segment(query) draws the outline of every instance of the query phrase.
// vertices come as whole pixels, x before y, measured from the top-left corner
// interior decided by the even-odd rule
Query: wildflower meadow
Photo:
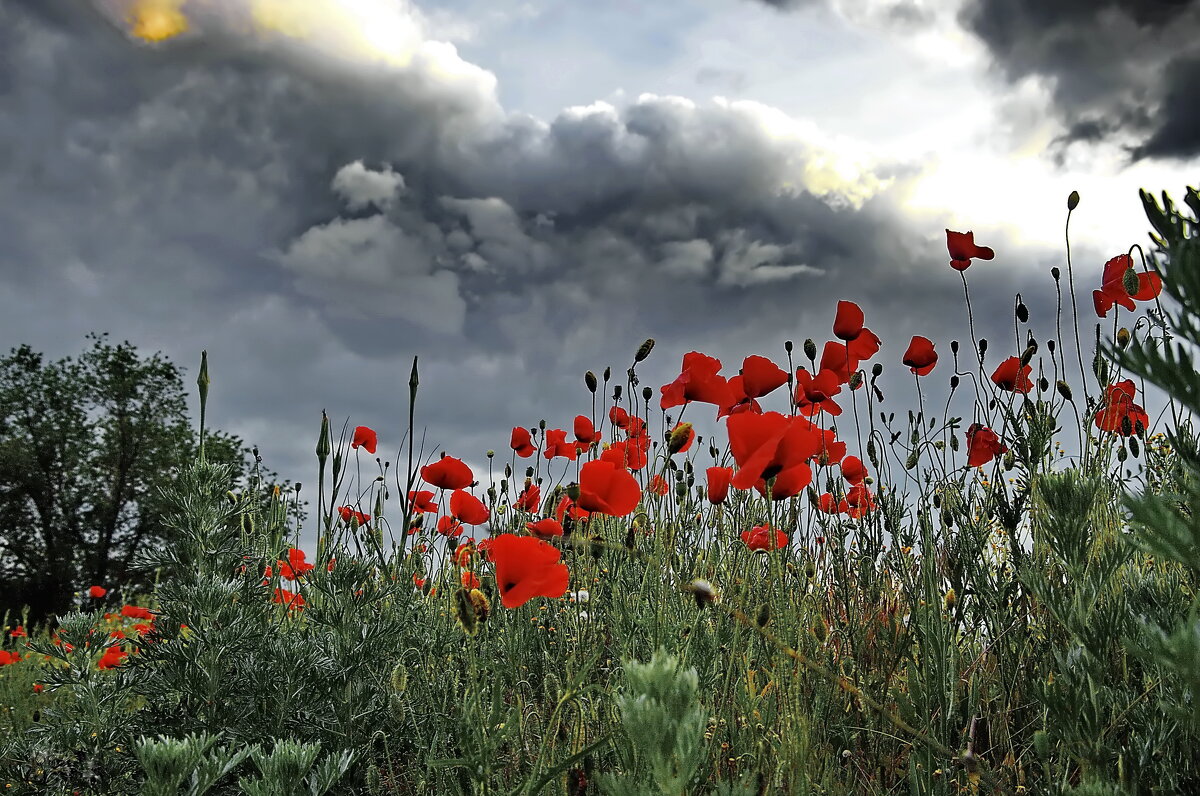
[[[18,614],[0,621],[0,789],[13,794],[671,794],[1200,794],[1200,447],[1192,419],[1200,404],[1194,348],[1200,341],[1200,195],[1189,187],[1183,209],[1142,192],[1154,249],[1135,246],[1099,264],[1072,259],[1068,228],[1080,196],[1067,199],[1065,266],[1044,275],[1058,302],[1054,318],[1034,318],[1021,298],[971,295],[970,276],[999,255],[966,232],[946,230],[947,262],[963,279],[960,340],[891,339],[853,302],[830,297],[831,314],[803,342],[724,363],[702,352],[663,352],[648,338],[622,369],[585,373],[575,418],[515,417],[483,460],[481,451],[430,451],[421,446],[419,360],[412,362],[407,418],[341,428],[324,416],[316,440],[315,530],[288,523],[302,487],[234,491],[230,468],[205,460],[209,361],[200,362],[200,450],[179,478],[159,486],[169,507],[170,544],[144,550],[135,565],[158,585],[133,599],[106,583],[78,583],[78,609],[36,628]],[[1012,313],[1011,339],[976,338],[975,318]],[[911,377],[913,404],[881,392],[884,369]],[[674,375],[643,384],[652,356]]]

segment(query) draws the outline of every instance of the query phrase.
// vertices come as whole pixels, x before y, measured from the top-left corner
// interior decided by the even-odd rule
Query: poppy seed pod
[[[614,403],[620,403],[623,392],[623,389],[621,385],[614,386],[613,399]]]
[[[952,340],[950,345],[952,354],[957,355],[959,350],[959,342],[956,340]]]
[[[855,371],[849,378],[848,385],[851,390],[855,390],[859,388],[863,381],[863,375],[861,371]]]
[[[1060,281],[1061,275],[1061,270],[1056,266],[1051,268],[1051,273],[1052,277],[1056,282]]]
[[[1078,207],[1080,200],[1080,196],[1078,192],[1073,190],[1069,195],[1067,201],[1067,207],[1069,212],[1074,210]]]
[[[653,338],[649,338],[644,341],[635,354],[635,364],[644,361],[650,354],[655,344],[655,340]]]
[[[790,355],[793,350],[793,343],[791,340],[787,340],[784,344],[785,352]]]
[[[872,368],[872,377],[877,378],[882,374],[883,370],[883,366],[879,363],[875,363]]]
[[[603,380],[606,384],[610,380],[611,376],[611,367],[606,367],[603,373]]]
[[[988,345],[986,338],[981,338],[978,343],[978,352],[981,359],[985,357]]]
[[[650,401],[653,395],[653,390],[648,386],[644,387],[642,392],[643,398],[646,402]]]
[[[950,378],[950,386],[952,390],[956,389],[961,381],[957,375],[952,375]]]

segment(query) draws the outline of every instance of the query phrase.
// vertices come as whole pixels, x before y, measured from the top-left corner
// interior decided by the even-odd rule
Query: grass
[[[565,533],[550,540],[570,574],[565,593],[503,606],[513,566],[532,583],[551,569],[490,560],[477,546],[460,549],[406,500],[401,517],[385,516],[392,498],[429,488],[445,516],[451,493],[418,482],[423,458],[412,446],[418,378],[412,369],[406,483],[349,480],[347,434],[335,449],[326,417],[318,443],[321,538],[308,570],[290,554],[298,530],[285,527],[287,493],[261,513],[252,496],[229,493],[230,473],[199,459],[167,490],[176,544],[144,555],[140,566],[158,570],[160,587],[145,601],[155,617],[139,629],[114,606],[62,616],[57,626],[10,637],[19,620],[6,617],[6,650],[22,659],[0,666],[0,783],[10,793],[731,794],[1185,793],[1199,791],[1200,603],[1200,453],[1189,419],[1200,406],[1200,383],[1189,354],[1200,338],[1200,263],[1196,233],[1200,201],[1189,189],[1191,220],[1142,196],[1162,252],[1143,270],[1161,273],[1173,313],[1154,300],[1165,323],[1150,323],[1143,307],[1109,315],[1089,370],[1059,306],[1056,345],[1034,340],[1019,298],[1014,306],[1014,351],[955,351],[934,369],[972,403],[972,419],[934,416],[923,399],[906,416],[880,415],[869,357],[840,394],[842,439],[862,458],[870,478],[843,512],[819,510],[825,492],[835,504],[853,491],[838,464],[810,454],[811,483],[795,489],[794,473],[768,471],[763,491],[733,489],[722,503],[708,499],[709,467],[741,468],[749,456],[732,419],[724,438],[667,441],[673,426],[635,371],[653,347],[644,344],[609,404],[610,374],[588,376],[592,420],[610,444],[631,436],[607,420],[613,404],[663,432],[633,476],[640,492],[633,510],[563,521]],[[525,523],[555,514],[564,499],[595,506],[597,444],[572,461],[544,458],[545,427],[533,433],[534,457],[512,455],[501,479],[479,481],[490,519],[463,534],[528,536]],[[1159,385],[1170,397],[1169,413],[1156,424],[1138,424],[1130,402],[1106,389],[1126,378]],[[1028,393],[1000,388],[990,374],[1010,354],[1033,367]],[[1005,448],[977,468],[966,464],[968,451],[986,449],[972,423],[989,427]],[[764,525],[784,531],[786,546],[758,552],[743,533]],[[532,513],[515,509],[529,465],[543,492]],[[781,390],[762,400],[790,417],[796,402]],[[109,668],[97,667],[108,644],[127,652]],[[206,357],[199,382],[203,408],[209,382]],[[1094,421],[1115,403],[1108,432]],[[816,346],[802,346],[816,372]],[[662,495],[646,488],[661,475]]]

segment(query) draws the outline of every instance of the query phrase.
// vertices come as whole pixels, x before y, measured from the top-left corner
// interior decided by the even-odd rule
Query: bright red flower
[[[462,534],[463,528],[461,523],[451,516],[445,515],[439,518],[436,528],[436,531],[440,534],[447,537],[456,537]]]
[[[512,534],[502,534],[491,539],[490,555],[495,567],[495,576],[502,603],[506,608],[513,609],[538,596],[553,598],[561,597],[568,589],[569,573],[565,564],[559,563],[561,554],[558,549],[544,541],[531,537],[519,537]]]
[[[529,531],[538,537],[544,539],[563,535],[564,531],[561,523],[553,518],[545,518],[535,522],[527,522],[525,526]]]
[[[651,479],[648,488],[650,492],[660,496],[666,495],[669,490],[669,482],[659,474],[655,474]]]
[[[438,504],[433,500],[434,492],[427,490],[420,490],[418,491],[409,491],[408,496],[414,514],[431,513],[436,513],[439,508]]]
[[[626,516],[636,508],[641,498],[641,490],[636,480],[629,471],[603,460],[596,460],[583,465],[580,472],[579,481],[580,495],[578,501],[580,507],[590,512],[597,512],[613,516]]]
[[[847,383],[852,373],[857,370],[861,360],[870,358],[876,354],[881,346],[881,340],[870,330],[865,327],[855,339],[846,343],[828,341],[823,348],[820,366],[821,371],[828,370],[833,371],[840,383]]]
[[[471,469],[462,461],[454,457],[444,456],[436,462],[421,468],[421,478],[437,488],[453,490],[466,488],[473,483],[474,479]]]
[[[760,415],[744,413],[730,416],[727,425],[731,452],[739,468],[731,480],[731,486],[740,489],[749,489],[761,479],[768,479],[791,467],[808,461],[820,450],[821,438],[815,426],[804,417],[787,417],[775,411]]]
[[[721,504],[727,499],[733,472],[733,468],[713,466],[706,469],[707,487],[707,499],[714,504]]]
[[[571,461],[575,460],[579,451],[577,443],[573,441],[567,442],[567,431],[560,429],[551,429],[546,431],[546,446],[543,454],[548,460],[561,455]]]
[[[473,572],[463,570],[460,575],[460,581],[463,587],[467,589],[476,589],[480,587],[480,580]]]
[[[585,415],[577,415],[573,424],[573,429],[577,442],[583,445],[585,450],[600,439],[600,435],[597,432],[591,419]]]
[[[848,456],[843,458],[840,466],[842,475],[845,480],[852,485],[862,483],[868,474],[864,464],[857,456]]]
[[[13,629],[10,633],[11,638],[27,637],[27,634],[23,626],[19,625]]]
[[[365,448],[369,454],[375,454],[377,449],[377,435],[375,431],[365,426],[357,426],[351,444],[352,448],[356,449],[361,446]]]
[[[1100,406],[1095,417],[1095,425],[1102,430],[1127,436],[1140,433],[1149,427],[1149,418],[1143,407],[1134,403],[1135,389],[1133,380],[1125,380],[1106,387]]]
[[[471,556],[475,549],[472,542],[469,540],[458,545],[455,549],[452,555],[452,560],[459,566],[465,568],[469,566]]]
[[[520,494],[514,504],[514,509],[529,512],[537,512],[540,505],[541,493],[541,487],[529,481]]]
[[[807,369],[800,367],[796,374],[794,398],[798,413],[810,417],[823,411],[833,416],[839,416],[843,410],[832,398],[841,392],[841,383],[835,370],[823,369],[814,377]]]
[[[920,376],[928,375],[937,363],[938,357],[933,344],[929,339],[922,336],[913,336],[909,346],[903,357],[903,364],[908,365],[913,373]]]
[[[750,550],[764,552],[785,547],[789,541],[787,535],[781,531],[771,528],[767,523],[742,532],[741,538]]]
[[[609,462],[615,465],[627,468],[632,471],[638,471],[648,463],[647,452],[649,445],[649,440],[646,436],[624,441],[619,441],[611,444],[601,453],[600,460]]]
[[[878,336],[869,329],[864,327],[858,336],[845,344],[855,363],[855,370],[859,361],[872,358],[881,348],[882,342]]]
[[[1000,438],[991,429],[974,422],[968,429],[966,433],[968,460],[968,466],[980,467],[994,459],[996,455],[1007,452],[1007,447],[1000,442]]]
[[[155,616],[151,611],[145,608],[137,606],[125,605],[120,612],[123,617],[146,620],[153,620]]]
[[[127,653],[120,647],[116,646],[112,646],[105,649],[104,653],[97,662],[97,668],[104,670],[117,668],[123,660],[127,657]]]
[[[689,450],[696,438],[696,434],[692,423],[685,423],[681,422],[676,424],[668,435],[667,439],[669,451],[672,455],[679,453],[684,453]]]
[[[864,328],[864,314],[856,303],[848,301],[838,301],[833,330],[835,336],[844,341],[851,341],[857,338]]]
[[[39,683],[33,683],[33,689],[34,693],[41,693],[44,689],[43,684]]]
[[[728,381],[718,373],[721,367],[720,360],[698,352],[690,352],[684,355],[681,375],[673,382],[660,388],[662,395],[660,406],[663,410],[673,407],[683,405],[689,401],[708,403],[721,407],[731,404]]]
[[[529,429],[522,427],[514,427],[510,439],[510,446],[516,453],[519,457],[526,458],[532,455],[536,452],[536,447],[533,443]]]
[[[555,517],[560,524],[564,522],[564,516],[574,520],[585,520],[589,517],[591,512],[584,510],[567,495],[563,495],[560,500],[555,509]]]
[[[306,601],[302,595],[283,588],[277,588],[274,593],[273,602],[279,604],[283,604],[290,610],[296,610],[303,609]]]
[[[490,512],[487,506],[480,500],[465,490],[460,489],[453,492],[450,499],[450,511],[456,518],[466,524],[477,525],[487,522],[490,516]]]
[[[96,585],[89,587],[89,595],[95,599],[100,599],[106,596],[108,590],[103,587]]]
[[[357,511],[348,506],[343,506],[338,508],[339,513],[345,523],[349,524],[356,519],[360,527],[365,526],[371,521],[371,515]]]
[[[740,372],[742,389],[746,398],[755,399],[765,396],[788,382],[788,373],[771,360],[763,356],[753,355],[745,358]]]
[[[1010,357],[1000,364],[991,376],[992,381],[1003,390],[1025,394],[1032,390],[1034,385],[1029,377],[1032,370],[1030,365],[1021,366],[1020,357]]]
[[[6,650],[0,650],[0,666],[8,665],[16,663],[21,660],[20,656],[16,652],[11,653]]]
[[[821,512],[828,514],[835,514],[839,513],[839,507],[838,502],[834,496],[827,491],[819,496],[817,507]]]
[[[771,500],[783,500],[797,495],[811,482],[812,476],[811,468],[807,464],[801,463],[787,468],[776,474],[770,490]],[[753,487],[766,498],[767,492],[766,479],[759,479]]]
[[[972,258],[991,260],[996,256],[991,248],[978,246],[974,243],[973,230],[966,233],[954,232],[946,228],[947,246],[951,259],[950,266],[959,271],[964,271],[971,265]]]
[[[306,555],[302,550],[295,548],[289,548],[287,564],[281,560],[276,561],[282,578],[289,580],[294,580],[298,577],[314,569],[314,565],[306,562]]]
[[[624,428],[628,425],[630,418],[629,414],[624,408],[617,406],[612,406],[609,411],[609,418],[611,423],[618,428]]]
[[[853,518],[857,519],[876,508],[872,494],[867,488],[865,484],[859,483],[849,489],[846,497],[839,505],[839,509]]]
[[[1109,260],[1104,267],[1102,277],[1102,288],[1093,292],[1094,306],[1099,317],[1105,317],[1115,303],[1133,312],[1136,308],[1134,301],[1148,301],[1158,296],[1162,289],[1162,278],[1156,273],[1137,273],[1138,289],[1133,295],[1129,294],[1124,285],[1124,277],[1127,271],[1133,267],[1131,255],[1123,254]]]

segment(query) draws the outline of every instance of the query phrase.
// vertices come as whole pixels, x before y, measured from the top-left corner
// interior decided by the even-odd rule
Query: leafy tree
[[[129,342],[111,346],[104,335],[88,335],[93,345],[75,360],[70,357],[49,364],[26,344],[14,349],[0,361],[0,611],[28,608],[34,622],[67,610],[77,591],[93,584],[134,590],[152,585],[132,565],[138,550],[163,544],[170,533],[162,521],[163,503],[158,488],[175,478],[183,464],[193,458],[199,441],[188,419],[181,369],[157,353],[143,359]],[[205,456],[214,463],[230,463],[240,484],[250,483],[249,452],[237,436],[208,431],[205,440]],[[275,474],[261,470],[259,483],[274,484]],[[298,521],[303,518],[301,507],[293,503],[290,514]],[[268,503],[272,489],[260,498]]]

